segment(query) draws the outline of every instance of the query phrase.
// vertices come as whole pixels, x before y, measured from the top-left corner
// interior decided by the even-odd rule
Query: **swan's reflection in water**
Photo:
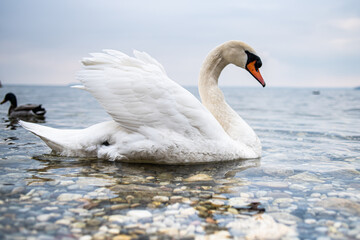
[[[59,201],[59,195],[63,193],[77,194],[83,196],[75,201],[68,202],[69,206],[63,203],[58,203],[64,208],[73,208],[76,201],[76,208],[81,208],[107,216],[116,215],[125,215],[129,210],[138,209],[143,209],[151,211],[164,211],[173,204],[183,204],[196,210],[197,217],[206,220],[206,224],[212,225],[210,232],[221,228],[216,225],[215,215],[226,213],[230,207],[226,202],[228,195],[239,196],[238,189],[249,183],[236,175],[246,169],[260,166],[260,160],[256,159],[198,165],[173,166],[169,165],[135,164],[112,162],[105,160],[82,158],[68,158],[51,155],[41,155],[33,158],[41,163],[39,168],[28,170],[33,177],[27,178],[28,184],[46,183],[42,186],[48,186],[49,190],[58,193],[53,195],[55,201]],[[264,209],[258,207],[257,202],[246,206],[241,206],[232,211],[244,214],[254,214],[261,213]],[[219,204],[220,200],[225,204]]]
[[[191,165],[167,165],[145,164],[138,164],[114,162],[106,160],[83,158],[71,158],[48,154],[38,155],[32,158],[41,162],[40,168],[34,169],[29,169],[29,171],[40,174],[55,172],[59,173],[65,177],[96,177],[110,179],[108,178],[116,179],[118,184],[126,184],[125,178],[131,181],[148,177],[152,180],[155,179],[159,181],[166,180],[172,183],[179,182],[194,175],[203,174],[211,177],[214,181],[227,179],[235,177],[236,173],[246,170],[246,169],[260,166],[260,159],[253,159],[203,164]]]
[[[97,187],[105,187],[110,190],[119,199],[126,199],[131,194],[134,198],[132,202],[139,203],[143,206],[147,206],[151,202],[153,197],[158,195],[170,197],[174,195],[179,195],[184,197],[197,199],[208,198],[215,194],[231,193],[232,189],[247,183],[235,175],[249,168],[258,167],[260,164],[260,159],[241,160],[237,161],[217,163],[211,163],[199,165],[185,165],[181,166],[175,165],[132,164],[128,163],[111,162],[106,160],[77,158],[68,158],[51,155],[40,155],[32,158],[42,163],[40,168],[27,170],[33,173],[33,179],[28,179],[29,182],[40,181],[52,181],[50,180],[59,181],[61,187],[61,181],[72,180],[75,186],[66,189],[69,191],[74,191],[78,190],[87,191],[92,191]]]

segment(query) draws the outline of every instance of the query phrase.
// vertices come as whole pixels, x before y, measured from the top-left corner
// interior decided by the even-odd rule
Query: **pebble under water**
[[[49,148],[38,138],[7,118],[8,104],[0,105],[0,239],[82,239],[112,239],[116,240],[137,239],[351,239],[360,239],[360,91],[349,89],[321,89],[314,95],[311,89],[271,88],[222,88],[228,102],[255,130],[263,144],[263,158],[257,159],[199,165],[175,166],[125,163],[96,159],[65,157],[52,154]],[[30,103],[42,103],[47,110],[46,119],[39,122],[44,125],[60,128],[82,128],[111,119],[88,92],[62,87],[6,86],[0,89],[0,99],[8,92],[16,93],[19,104]],[[188,90],[197,96],[195,87]]]

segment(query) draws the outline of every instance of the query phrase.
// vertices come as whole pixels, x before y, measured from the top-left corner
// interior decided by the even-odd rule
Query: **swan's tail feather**
[[[19,123],[22,127],[39,137],[55,152],[65,156],[75,156],[102,157],[104,154],[98,154],[99,149],[103,147],[107,148],[112,135],[121,129],[119,125],[115,121],[110,121],[99,123],[84,129],[57,129],[33,123],[23,121],[19,121]],[[108,156],[111,158],[118,158],[116,157]],[[105,155],[108,153],[105,150]]]
[[[75,130],[61,130],[33,123],[23,121],[19,121],[19,123],[22,127],[31,132],[42,139],[51,149],[57,152],[62,152],[66,150],[71,149],[74,147],[69,141],[73,135],[74,131],[77,131]]]

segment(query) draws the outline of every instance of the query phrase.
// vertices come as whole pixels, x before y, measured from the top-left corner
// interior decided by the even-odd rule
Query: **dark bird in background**
[[[44,116],[46,112],[45,108],[42,107],[41,104],[28,104],[17,106],[17,101],[16,96],[12,93],[6,93],[5,97],[1,103],[2,104],[8,101],[10,101],[11,104],[9,108],[8,113],[9,118],[34,118],[32,117],[44,118]]]

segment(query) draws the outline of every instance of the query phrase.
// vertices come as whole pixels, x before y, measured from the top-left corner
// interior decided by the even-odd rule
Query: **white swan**
[[[82,62],[85,68],[78,74],[78,79],[83,83],[82,88],[90,92],[112,117],[113,121],[103,122],[81,130],[62,130],[20,121],[22,126],[41,138],[52,150],[62,155],[71,156],[87,156],[132,162],[178,164],[209,162],[253,158],[259,158],[261,154],[261,143],[253,130],[226,102],[222,93],[218,86],[218,78],[224,67],[230,63],[247,70],[265,87],[265,83],[258,70],[261,66],[261,60],[250,46],[240,41],[229,41],[217,47],[209,53],[202,66],[199,81],[199,89],[202,105],[192,94],[170,79],[161,64],[144,52],[134,51],[135,58],[113,50],[106,50],[102,53],[91,54],[92,58],[84,58]]]

